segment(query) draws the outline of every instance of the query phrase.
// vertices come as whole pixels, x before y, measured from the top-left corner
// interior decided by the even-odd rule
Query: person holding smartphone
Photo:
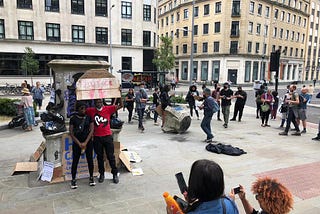
[[[275,179],[266,177],[264,178],[258,178],[253,184],[251,189],[254,194],[256,199],[258,202],[261,209],[259,210],[254,209],[247,199],[246,200],[246,195],[244,187],[240,185],[239,199],[240,198],[246,214],[280,214],[284,214],[288,213],[292,210],[293,206],[293,197],[289,190]]]
[[[184,193],[185,198],[188,204],[187,208],[183,211],[186,213],[196,214],[200,213],[231,214],[238,214],[239,212],[237,207],[233,199],[229,197],[225,196],[224,174],[222,168],[215,162],[210,160],[202,159],[194,162],[191,168],[188,184],[188,188]],[[172,214],[168,208],[166,213]]]

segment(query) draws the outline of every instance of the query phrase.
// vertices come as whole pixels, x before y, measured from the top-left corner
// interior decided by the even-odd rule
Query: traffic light
[[[278,50],[274,52],[271,52],[270,63],[270,70],[271,72],[275,71],[277,76],[278,76],[279,69],[280,55],[280,50]]]

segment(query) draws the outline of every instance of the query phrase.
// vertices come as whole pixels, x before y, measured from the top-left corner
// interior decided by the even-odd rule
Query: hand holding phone
[[[182,172],[180,172],[175,175],[180,189],[181,194],[182,194],[187,191],[187,186],[183,176]]]
[[[241,186],[237,187],[233,189],[235,195],[236,194],[237,194],[241,192],[240,187]]]

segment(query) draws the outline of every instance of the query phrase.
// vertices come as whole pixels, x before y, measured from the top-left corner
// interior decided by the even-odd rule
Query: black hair
[[[224,195],[224,175],[221,167],[215,162],[210,160],[202,159],[203,160],[198,160],[194,162],[191,168],[189,179],[188,195],[189,203],[197,199],[201,202],[205,202],[217,199]]]
[[[169,92],[170,90],[170,89],[169,85],[164,85],[163,90],[165,92]]]
[[[85,106],[86,107],[87,106],[85,102],[83,101],[78,101],[77,100],[76,104],[75,108],[76,106],[76,111],[77,111],[81,108],[79,107]]]

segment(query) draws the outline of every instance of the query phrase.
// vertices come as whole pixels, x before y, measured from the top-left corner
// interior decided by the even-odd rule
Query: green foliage
[[[171,97],[170,101],[171,99],[171,103],[175,103],[186,104],[185,98],[184,98],[182,94],[177,96]]]
[[[160,39],[161,39],[161,43],[160,48],[157,49],[155,53],[155,57],[152,62],[157,66],[160,71],[162,71],[166,72],[174,68],[175,64],[175,58],[173,52],[172,38],[168,37],[161,36]]]
[[[39,69],[39,62],[36,58],[35,60],[35,54],[31,48],[30,47],[26,47],[24,51],[25,53],[22,58],[21,69],[26,72],[27,76],[28,74],[32,75],[36,73],[38,73]]]
[[[17,110],[15,104],[14,106],[14,102],[19,102],[19,100],[17,99],[1,98],[0,99],[0,115],[13,116],[15,116],[17,112],[16,112]]]

